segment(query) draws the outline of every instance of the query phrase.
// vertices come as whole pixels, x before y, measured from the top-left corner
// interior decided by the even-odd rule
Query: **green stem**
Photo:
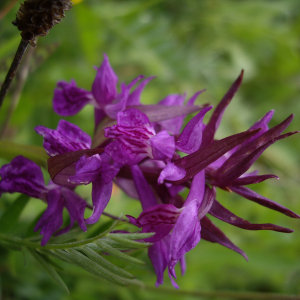
[[[161,287],[157,288],[153,286],[145,285],[145,289],[148,290],[154,291],[158,293],[165,293],[169,295],[172,294],[175,296],[192,296],[196,297],[219,298],[238,299],[261,300],[300,300],[300,295],[275,294],[273,293],[250,292],[220,291],[187,291],[179,289],[179,290],[172,288]]]

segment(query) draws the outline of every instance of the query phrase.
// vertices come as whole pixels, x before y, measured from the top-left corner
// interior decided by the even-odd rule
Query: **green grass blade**
[[[127,247],[131,249],[144,248],[150,247],[153,244],[144,242],[139,242],[131,240],[129,240],[125,238],[120,236],[116,236],[113,234],[107,234],[107,237],[119,243],[124,247]]]
[[[69,294],[69,291],[65,283],[53,268],[43,256],[35,250],[28,248],[28,249],[31,254],[39,263],[48,274],[58,285],[59,286]]]
[[[133,279],[136,277],[135,276],[111,263],[105,259],[103,257],[86,245],[82,247],[82,251],[92,260],[107,270],[121,277],[123,277],[129,279]]]
[[[110,254],[122,260],[132,264],[139,265],[145,265],[145,262],[130,256],[113,248],[104,242],[102,242],[100,241],[102,240],[96,242],[96,243],[100,248],[101,250]]]

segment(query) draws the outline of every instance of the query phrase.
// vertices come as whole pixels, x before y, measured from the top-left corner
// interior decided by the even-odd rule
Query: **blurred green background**
[[[57,81],[75,79],[79,87],[90,89],[96,72],[93,67],[101,64],[105,52],[121,82],[128,83],[138,75],[157,76],[145,89],[141,99],[143,103],[156,103],[170,93],[180,93],[187,92],[188,96],[201,89],[208,90],[197,99],[197,104],[208,103],[216,105],[243,68],[245,72],[243,84],[225,114],[217,138],[244,131],[269,110],[276,109],[271,126],[280,122],[291,113],[295,113],[295,118],[290,127],[290,131],[299,130],[300,126],[300,39],[300,2],[296,0],[268,1],[201,0],[160,0],[119,1],[113,0],[83,0],[68,11],[62,23],[54,27],[47,37],[40,38],[34,52],[28,78],[19,102],[10,120],[2,139],[30,145],[42,146],[42,138],[35,133],[34,128],[37,124],[55,129],[60,118],[52,110],[53,91]],[[220,246],[203,241],[186,256],[188,269],[184,277],[178,276],[177,282],[183,290],[215,290],[258,291],[300,294],[300,222],[260,206],[236,195],[218,191],[218,200],[237,215],[251,222],[262,223],[273,223],[296,230],[291,235],[275,232],[247,231],[213,220],[227,235],[235,243],[247,253],[249,262],[234,252]],[[26,267],[21,253],[8,251],[0,247],[0,271],[1,291],[3,299],[151,299],[180,299],[184,296],[167,295],[156,291],[149,291],[136,288],[120,288],[75,267],[65,265],[66,273],[62,275],[72,294],[67,296],[28,255]],[[272,145],[256,163],[256,168],[261,170],[260,174],[277,174],[281,180],[270,180],[253,187],[259,193],[278,202],[299,214],[300,210],[299,191],[299,157],[300,145],[297,135]],[[19,6],[18,2],[0,21],[0,82],[2,82],[20,39],[19,33],[11,23]],[[116,215],[123,213],[138,216],[140,209],[139,204],[125,196],[120,190],[116,190],[106,210]],[[145,250],[135,254],[147,262],[145,267],[123,266],[147,284],[154,285],[156,277]],[[66,119],[78,125],[89,134],[93,133],[93,107],[85,107],[78,115]],[[20,219],[23,228],[27,227],[46,206],[38,200],[31,199]],[[0,127],[4,124],[9,109],[12,92],[10,92],[0,113]],[[3,195],[0,202],[0,214],[10,205],[17,195]],[[89,187],[79,188],[81,195],[90,200]],[[2,0],[0,4],[0,15],[12,1]],[[165,286],[172,286],[166,275]],[[9,161],[0,159],[1,165]]]

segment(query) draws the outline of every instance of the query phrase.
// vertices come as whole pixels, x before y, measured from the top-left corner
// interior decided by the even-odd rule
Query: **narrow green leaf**
[[[15,245],[7,241],[0,240],[1,245],[8,249],[9,250],[17,251],[21,251],[21,247]]]
[[[19,155],[21,155],[33,161],[43,168],[47,168],[47,160],[49,157],[43,148],[38,146],[26,145],[16,143],[8,141],[0,141],[0,157],[10,160]]]
[[[49,241],[50,244],[61,244],[65,242],[71,241],[72,240],[76,240],[80,235],[86,233],[84,232],[83,232],[81,228],[79,226],[76,228],[74,228],[68,232],[64,234],[58,236],[52,237]]]
[[[26,254],[25,251],[24,247],[21,247],[21,251],[23,256],[24,261],[24,265],[27,266]]]
[[[5,211],[0,220],[0,232],[4,233],[8,233],[18,221],[21,214],[23,210],[27,204],[30,198],[29,196],[25,195],[20,195],[9,208]]]
[[[122,260],[132,264],[140,265],[144,265],[145,263],[145,262],[130,256],[113,248],[104,242],[103,242],[100,240],[95,243],[101,248],[101,250],[110,254]]]
[[[47,261],[40,253],[35,250],[28,248],[28,249],[31,254],[40,264],[43,268],[54,281],[64,290],[69,294],[69,291],[63,280],[61,278],[57,273]]]
[[[67,249],[67,251],[61,250],[54,250],[57,254],[62,256],[65,260],[67,260],[71,263],[82,268],[87,271],[97,276],[104,278],[109,281],[119,285],[121,286],[125,286],[129,283],[127,279],[123,279],[118,276],[113,274],[94,262],[90,259],[84,255],[73,249]]]
[[[86,245],[82,247],[82,251],[92,260],[101,266],[114,274],[115,274],[128,279],[133,279],[136,277],[135,276],[124,270],[116,266],[105,259],[103,257]]]
[[[156,233],[152,232],[154,233],[111,233],[108,235],[107,236],[113,235],[115,237],[119,237],[131,240],[139,240],[149,238],[151,237]]]
[[[122,246],[127,247],[131,249],[142,248],[150,247],[153,244],[149,243],[143,242],[132,241],[134,240],[129,240],[125,238],[120,236],[116,236],[112,233],[113,234],[107,234],[107,237],[121,244]]]

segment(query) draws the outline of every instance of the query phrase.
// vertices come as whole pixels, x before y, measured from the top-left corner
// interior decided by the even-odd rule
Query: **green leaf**
[[[9,250],[17,251],[21,251],[21,247],[14,245],[14,244],[7,241],[0,240],[1,245],[8,249]]]
[[[26,145],[16,143],[8,141],[0,141],[0,157],[10,160],[19,155],[21,155],[33,161],[39,165],[40,167],[47,168],[47,160],[49,157],[43,148],[38,146]]]
[[[64,290],[69,294],[69,291],[65,283],[44,257],[44,256],[35,250],[28,248],[28,249],[31,254],[40,264],[53,280]]]
[[[118,276],[113,274],[102,267],[84,255],[73,249],[67,249],[67,251],[61,250],[55,250],[55,253],[71,263],[82,268],[87,271],[95,275],[106,279],[107,280],[119,285],[124,286],[128,285],[128,281],[127,279],[123,279]]]
[[[146,248],[151,246],[153,244],[144,242],[139,242],[127,239],[119,235],[118,236],[114,236],[116,235],[112,233],[113,234],[107,234],[107,237],[121,244],[122,246],[127,247],[131,249],[142,248]]]
[[[98,264],[112,273],[128,279],[133,279],[136,277],[134,276],[128,272],[116,266],[105,259],[100,255],[89,247],[87,246],[83,246],[82,249],[85,255]]]
[[[154,233],[149,232],[151,233],[110,233],[106,236],[109,236],[111,239],[111,235],[113,235],[115,237],[119,237],[131,240],[140,240],[152,237],[155,233],[153,232]]]
[[[17,222],[23,210],[27,204],[30,198],[29,196],[25,195],[20,195],[9,208],[5,211],[0,220],[0,232],[2,233],[6,233],[10,231]]]
[[[96,243],[102,251],[106,252],[122,260],[132,264],[139,265],[145,265],[145,262],[142,261],[133,257],[127,255],[115,249],[104,242],[100,240],[98,241],[96,241]]]

